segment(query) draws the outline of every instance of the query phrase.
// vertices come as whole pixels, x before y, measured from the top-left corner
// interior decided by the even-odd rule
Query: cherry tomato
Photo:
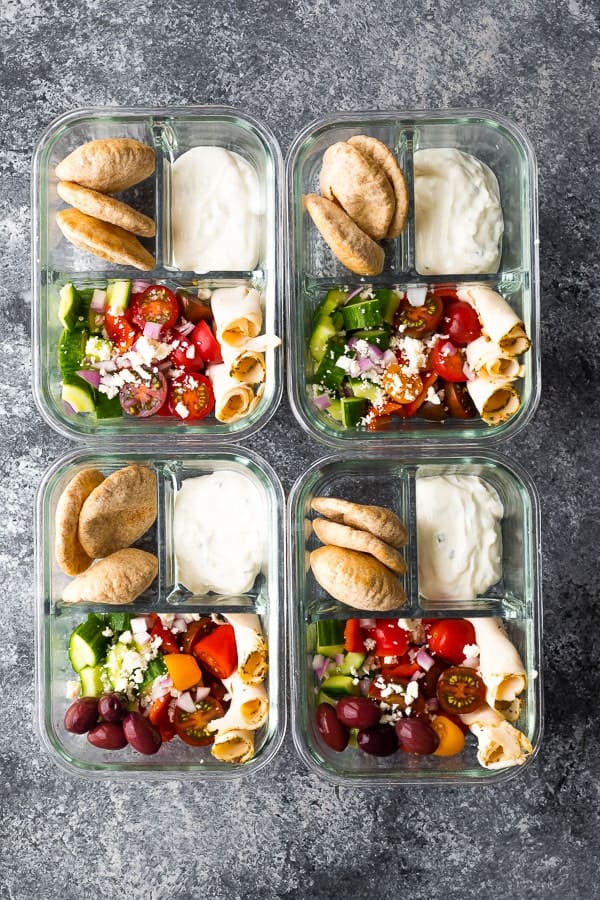
[[[176,708],[173,725],[177,734],[184,742],[194,746],[205,746],[211,744],[214,739],[214,733],[208,730],[208,723],[224,715],[223,706],[214,698],[210,696],[196,703],[196,710],[188,713],[179,707]]]
[[[415,338],[421,338],[435,332],[442,318],[444,307],[441,298],[433,293],[428,293],[425,302],[422,306],[412,306],[407,296],[402,300],[394,316],[394,327],[404,335]]]
[[[464,733],[456,723],[446,716],[435,716],[431,723],[432,727],[440,739],[437,749],[433,753],[437,756],[451,756],[456,755],[462,751],[464,747],[465,741]]]
[[[439,678],[437,685],[437,698],[441,708],[447,712],[457,714],[471,713],[480,708],[485,703],[486,691],[485,684],[474,669],[461,666],[447,668]]]
[[[213,411],[215,400],[211,382],[206,376],[196,373],[188,372],[170,382],[168,396],[169,406],[171,413],[183,419],[198,420],[203,418]]]
[[[151,706],[148,714],[148,718],[151,723],[159,732],[163,742],[168,742],[174,737],[175,733],[174,725],[169,716],[169,710],[171,699],[170,692],[161,697],[157,698]]]
[[[137,328],[132,326],[125,315],[114,315],[107,310],[105,316],[105,327],[108,336],[120,353],[124,353],[130,349],[138,338],[140,333]]]
[[[175,635],[162,622],[158,614],[153,613],[147,618],[151,618],[151,627],[149,632],[151,637],[161,637],[160,651],[164,653],[179,653],[179,647]]]
[[[208,616],[204,616],[199,620],[188,623],[187,628],[181,639],[181,648],[183,653],[191,653],[194,642],[219,626]]]
[[[464,382],[468,379],[464,372],[465,359],[463,351],[450,340],[446,339],[441,339],[436,342],[432,355],[432,362],[434,370],[443,378],[447,381],[452,382]]]
[[[188,321],[195,323],[203,320],[210,323],[213,319],[212,313],[209,304],[199,298],[193,294],[183,289],[179,289],[175,292],[183,314]]]
[[[441,674],[449,666],[441,660],[436,659],[436,661],[425,674],[419,683],[422,694],[428,699],[436,698],[437,682]]]
[[[167,395],[167,387],[165,379],[161,372],[147,369],[149,377],[145,380],[141,376],[132,382],[126,382],[120,389],[119,397],[122,408],[127,415],[140,418],[152,416],[160,410]]]
[[[176,296],[170,289],[163,285],[151,285],[143,293],[134,295],[131,305],[131,319],[142,331],[146,324],[151,323],[158,324],[163,332],[174,326],[179,316],[179,306]]]
[[[435,655],[452,664],[458,665],[465,660],[464,646],[476,643],[475,629],[471,623],[465,619],[439,619],[427,628],[427,633],[429,650]]]
[[[193,644],[193,652],[205,670],[216,677],[221,679],[228,678],[235,670],[237,666],[237,649],[234,630],[232,625],[228,623],[219,626],[213,631],[203,636]]]
[[[222,358],[220,346],[214,334],[206,321],[200,321],[195,327],[191,335],[191,339],[198,348],[203,358],[207,364],[222,363]]]
[[[407,653],[400,658],[396,664],[384,665],[381,669],[381,673],[385,680],[393,681],[394,683],[397,679],[406,678],[411,678],[411,676],[420,670],[419,664],[410,660]]]
[[[176,337],[177,347],[171,352],[171,359],[175,367],[188,371],[202,371],[206,365],[197,345],[192,342],[185,337]]]
[[[455,344],[467,344],[477,339],[482,334],[482,327],[478,316],[475,310],[469,303],[457,299],[445,304],[443,316],[443,330]]]
[[[455,418],[464,419],[473,418],[476,414],[476,409],[465,385],[461,383],[446,382],[443,384],[444,394],[444,404],[451,416]]]
[[[367,637],[376,642],[375,654],[378,656],[402,656],[407,652],[409,643],[409,635],[407,631],[399,626],[397,619],[377,619],[375,627],[366,630]]]
[[[409,373],[399,365],[391,364],[385,371],[381,379],[381,385],[386,394],[394,401],[399,404],[409,404],[414,402],[421,394],[423,390],[423,382],[421,376],[417,373]]]
[[[421,375],[422,389],[418,396],[410,404],[405,404],[400,413],[401,416],[407,418],[416,415],[424,404],[430,387],[434,386],[438,380],[438,376],[436,372],[429,372]]]
[[[365,653],[364,641],[361,630],[360,619],[347,619],[344,630],[344,647],[347,652],[358,653]]]

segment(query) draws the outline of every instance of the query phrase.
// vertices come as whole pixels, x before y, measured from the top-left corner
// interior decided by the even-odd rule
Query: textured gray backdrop
[[[101,898],[402,898],[586,898],[599,895],[595,882],[600,846],[597,596],[599,502],[599,197],[600,8],[597,0],[505,0],[501,2],[304,0],[122,3],[117,0],[4,0],[0,14],[0,443],[2,463],[0,554],[3,617],[0,627],[0,899]],[[30,393],[30,160],[41,128],[63,111],[83,105],[231,103],[267,120],[286,152],[295,133],[311,119],[337,109],[484,106],[514,118],[531,135],[539,160],[544,396],[533,424],[503,449],[531,470],[543,500],[546,734],[542,752],[528,772],[501,788],[376,790],[336,789],[308,774],[298,762],[289,735],[274,764],[244,787],[91,783],[66,776],[43,755],[32,728],[33,686],[32,506],[36,486],[46,466],[71,446],[42,423]],[[284,401],[278,415],[251,444],[277,468],[286,488],[322,450],[301,432]]]

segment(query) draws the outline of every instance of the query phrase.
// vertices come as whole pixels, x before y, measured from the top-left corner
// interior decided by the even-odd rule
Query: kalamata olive
[[[70,705],[65,714],[64,721],[65,729],[71,733],[80,734],[87,732],[96,725],[98,718],[98,706],[96,698],[92,697],[84,697],[76,700]]]
[[[101,722],[89,731],[87,736],[88,740],[92,745],[105,750],[118,750],[124,748],[127,743],[121,723],[113,722]]]
[[[348,730],[345,726],[338,718],[335,708],[327,703],[322,703],[317,707],[316,716],[316,721],[318,730],[327,746],[333,750],[341,753],[348,746],[349,734]]]
[[[395,731],[402,747],[405,751],[422,755],[428,755],[434,753],[439,744],[439,738],[430,724],[422,719],[414,718],[404,718],[395,723]]]
[[[126,698],[121,694],[112,692],[101,695],[98,701],[98,713],[101,718],[108,722],[121,722],[128,713]]]
[[[338,702],[336,709],[336,714],[339,720],[349,728],[366,729],[373,727],[379,723],[380,715],[380,710],[373,702],[364,697],[343,697]]]
[[[152,755],[158,751],[162,742],[159,732],[146,718],[139,713],[133,712],[127,715],[123,721],[122,726],[127,741],[134,750],[145,755]]]
[[[360,749],[369,754],[374,756],[383,757],[391,755],[398,749],[398,738],[393,728],[386,724],[359,731],[357,737],[357,742]]]

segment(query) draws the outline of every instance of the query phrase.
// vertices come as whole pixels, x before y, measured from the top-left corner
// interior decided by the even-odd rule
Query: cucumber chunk
[[[354,672],[358,672],[363,665],[366,658],[366,653],[349,652],[345,654],[344,659],[338,670],[339,674],[350,675],[354,675]]]
[[[143,681],[141,687],[144,688],[158,677],[167,674],[167,668],[162,655],[159,654],[158,656],[151,660],[150,660],[144,673]]]
[[[315,323],[309,341],[309,350],[312,357],[315,362],[320,363],[324,356],[327,344],[331,338],[335,337],[337,330],[330,316],[322,316],[315,321]]]
[[[85,349],[88,337],[88,333],[86,329],[79,329],[72,331],[65,329],[63,332],[59,341],[58,354],[58,361],[63,381],[71,376],[75,376],[76,372],[82,368],[82,361],[85,355]]]
[[[120,402],[119,395],[109,399],[106,394],[98,391],[96,394],[96,408],[95,410],[97,419],[108,419],[121,418],[123,415],[123,410]]]
[[[93,667],[105,659],[109,639],[101,633],[106,627],[105,619],[91,612],[86,620],[75,628],[70,637],[68,651],[71,664],[74,670],[79,673],[86,667]]]
[[[319,691],[317,700],[317,704],[326,703],[334,707],[334,709],[337,705],[337,700],[331,697],[322,691]]]
[[[360,340],[364,340],[384,351],[389,348],[390,342],[390,331],[385,327],[377,329],[360,329],[352,333],[352,337]]]
[[[341,400],[336,398],[332,398],[329,406],[326,411],[333,419],[341,423],[342,421]]]
[[[327,388],[334,391],[338,391],[343,380],[346,374],[344,370],[336,365],[337,360],[344,355],[344,349],[345,345],[337,338],[332,338],[327,342],[322,360],[321,360],[315,373],[314,380],[316,384],[322,384]]]
[[[78,383],[63,383],[61,395],[63,401],[68,404],[74,409],[76,413],[93,413],[96,407],[92,389],[86,382],[73,376],[72,378],[73,382],[77,381]]]
[[[359,685],[353,683],[353,677],[345,675],[333,675],[321,682],[321,690],[326,694],[334,699],[338,699],[345,696],[357,696],[360,692]]]
[[[365,416],[367,408],[367,400],[357,397],[341,397],[341,404],[342,424],[348,428],[356,427],[359,423],[361,419]]]
[[[373,402],[375,402],[382,393],[382,389],[374,382],[368,380],[366,379],[356,378],[354,379],[350,379],[349,384],[352,390],[354,397],[359,398]]]
[[[321,620],[317,622],[317,653],[334,659],[339,654],[344,653],[344,629],[345,625],[344,620]]]
[[[127,280],[110,280],[107,286],[106,306],[114,316],[124,313],[128,307],[131,295],[131,281]]]
[[[395,313],[400,303],[401,299],[398,293],[390,289],[380,288],[375,291],[375,296],[383,302],[383,315],[384,321],[392,326]]]
[[[59,296],[58,318],[62,326],[69,331],[73,330],[76,326],[79,314],[79,296],[73,284],[69,282],[60,289]]]
[[[345,328],[349,331],[368,328],[379,328],[383,323],[383,301],[375,297],[372,299],[364,300],[359,303],[348,305],[342,308],[342,314]]]
[[[328,291],[328,292],[315,311],[314,320],[316,322],[318,318],[325,316],[331,316],[332,313],[343,306],[348,295],[347,291],[339,288],[335,288]]]
[[[112,631],[115,636],[130,629],[132,614],[120,612],[121,613],[108,613],[108,626]]]
[[[103,674],[102,666],[87,666],[79,672],[79,676],[81,688],[81,697],[98,697],[106,691],[107,687]]]

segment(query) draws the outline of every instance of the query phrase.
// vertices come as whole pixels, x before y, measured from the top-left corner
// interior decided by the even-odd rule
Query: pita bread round
[[[398,578],[384,565],[368,554],[327,544],[315,550],[310,554],[310,564],[316,580],[332,597],[342,603],[355,608],[372,611],[384,611],[401,608],[406,605],[406,594]]]
[[[101,220],[86,214],[77,209],[66,209],[56,213],[56,221],[65,238],[81,249],[112,263],[131,266],[146,271],[154,269],[155,259],[133,234],[118,226]]]
[[[403,574],[407,571],[407,564],[401,554],[395,549],[369,532],[357,529],[322,518],[313,520],[313,528],[317,536],[322,543],[370,554],[392,571],[398,575]]]
[[[408,532],[403,522],[397,515],[387,508],[373,505],[358,504],[337,498],[323,497],[315,497],[312,502],[312,508],[324,516],[333,521],[361,530],[369,532],[391,546],[399,548],[405,545],[408,540]]]
[[[142,237],[154,237],[156,232],[154,220],[132,208],[128,205],[110,196],[84,187],[73,182],[61,181],[57,186],[57,192],[64,201],[87,215],[94,217],[117,226]]]
[[[395,208],[395,198],[393,188],[382,167],[377,163],[366,157],[352,144],[345,142],[338,142],[328,147],[324,154],[320,176],[321,194],[327,199],[337,202],[361,230],[376,241],[386,236]]]
[[[88,468],[80,471],[73,477],[61,494],[58,501],[55,514],[55,558],[62,571],[71,576],[79,574],[89,568],[93,560],[83,548],[78,538],[78,527],[80,512],[84,502],[94,489],[104,481],[104,476],[99,470]]]
[[[63,591],[62,600],[67,603],[92,603],[116,605],[123,605],[131,603],[151,585],[158,573],[158,560],[155,555],[135,548],[127,548],[116,552],[99,561],[71,581]]]
[[[88,555],[93,558],[103,557],[129,546],[141,537],[153,525],[157,515],[157,493],[156,474],[145,466],[133,465],[114,471],[87,497],[80,511],[78,535],[80,543]]]
[[[385,236],[389,238],[398,237],[403,230],[408,216],[409,204],[409,195],[408,188],[404,174],[398,163],[394,154],[387,145],[375,138],[365,135],[356,135],[348,140],[349,144],[356,147],[363,156],[382,169],[391,184],[394,193],[395,201],[394,213]]]
[[[131,138],[110,138],[90,141],[77,148],[56,166],[56,175],[59,180],[75,182],[85,187],[105,193],[118,193],[138,183],[151,175],[155,168],[155,152],[150,146]]]
[[[385,257],[383,249],[355,224],[348,214],[335,203],[316,194],[309,194],[304,197],[304,205],[321,235],[339,261],[353,273],[361,275],[379,275],[383,269]]]

